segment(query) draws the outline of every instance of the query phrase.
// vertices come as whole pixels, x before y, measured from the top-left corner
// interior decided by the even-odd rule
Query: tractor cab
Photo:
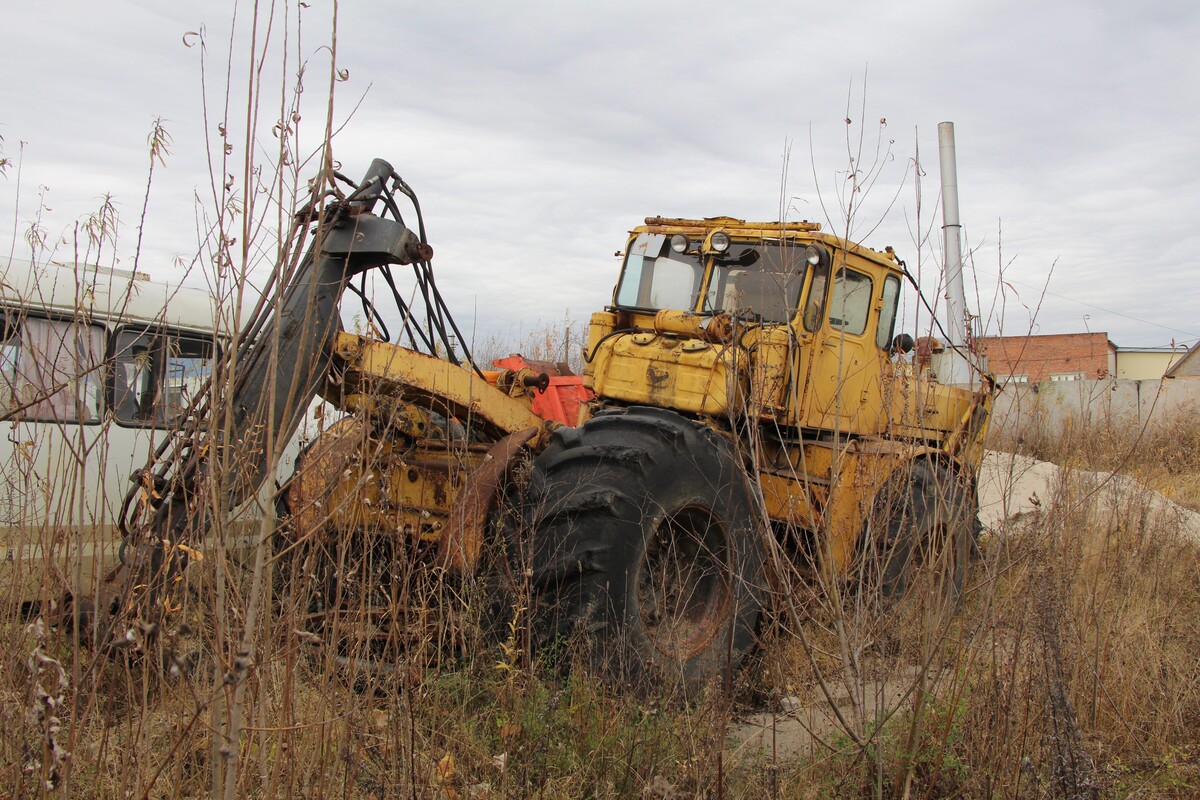
[[[600,405],[655,405],[698,416],[723,417],[743,413],[799,429],[832,430],[851,435],[884,435],[914,407],[914,392],[894,392],[897,375],[909,380],[911,371],[901,370],[892,345],[904,270],[893,252],[878,252],[822,232],[818,223],[747,222],[729,217],[690,220],[653,217],[630,233],[611,306],[592,316],[587,357],[588,372]],[[969,397],[956,398],[927,381],[921,396],[934,404],[941,415],[933,427],[956,424]]]

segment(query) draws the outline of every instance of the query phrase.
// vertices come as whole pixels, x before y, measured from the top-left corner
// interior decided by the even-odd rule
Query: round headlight
[[[672,236],[670,243],[673,251],[680,254],[686,253],[689,248],[689,241],[687,237],[681,234],[676,234]]]
[[[730,244],[729,235],[722,231],[717,231],[712,234],[710,238],[710,245],[713,251],[720,253],[727,251]]]
[[[812,266],[816,266],[820,264],[825,254],[823,248],[815,244],[810,244],[806,249],[804,255],[805,260]]]

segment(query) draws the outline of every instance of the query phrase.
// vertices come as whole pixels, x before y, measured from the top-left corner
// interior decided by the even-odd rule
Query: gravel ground
[[[1019,455],[993,451],[986,454],[979,475],[980,518],[983,526],[994,534],[1002,536],[1007,523],[1014,522],[1024,516],[1049,509],[1061,498],[1063,470],[1058,465]],[[761,750],[780,758],[815,757],[827,752],[822,743],[836,740],[842,728],[828,704],[816,691],[811,697],[786,697],[779,712],[747,715],[729,727],[730,742],[736,750]],[[1200,543],[1200,514],[1178,505],[1129,477],[1107,473],[1076,471],[1074,485],[1085,487],[1096,493],[1100,512],[1137,517],[1128,521],[1132,526],[1173,526]],[[864,699],[868,718],[880,708],[890,709],[908,695],[916,675],[902,672],[876,683]],[[835,698],[844,715],[852,713],[849,695]]]

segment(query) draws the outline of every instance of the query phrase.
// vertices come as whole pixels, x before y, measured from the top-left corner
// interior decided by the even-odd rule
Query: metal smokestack
[[[946,285],[945,296],[948,323],[945,329],[952,345],[965,346],[967,342],[967,313],[962,272],[961,230],[957,184],[954,126],[953,122],[941,122],[938,126],[939,150],[940,162]]]
[[[946,321],[943,331],[948,340],[946,350],[931,357],[931,369],[936,379],[943,384],[974,385],[980,370],[986,369],[976,355],[968,352],[966,346],[970,321],[965,298],[957,178],[954,131],[953,122],[941,122],[938,127],[941,178],[946,285],[945,289]]]

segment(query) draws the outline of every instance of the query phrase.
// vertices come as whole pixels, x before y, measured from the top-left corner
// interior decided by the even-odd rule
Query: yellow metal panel
[[[809,442],[799,445],[781,446],[777,444],[765,445],[760,454],[759,478],[767,513],[774,520],[816,532],[822,570],[829,576],[843,575],[853,564],[868,513],[883,484],[903,464],[930,449],[898,441],[857,439],[840,444]]]
[[[745,343],[754,348],[755,356],[751,363],[749,393],[751,412],[759,416],[783,418],[786,412],[789,369],[795,351],[789,331],[783,327],[752,329],[753,343]]]
[[[588,339],[584,355],[586,360],[590,361],[601,342],[607,336],[614,331],[617,319],[616,315],[610,312],[597,312],[592,314],[589,322]]]
[[[710,232],[718,229],[726,231],[732,238],[746,240],[795,240],[798,245],[819,242],[855,258],[867,260],[873,263],[876,269],[883,267],[895,275],[901,272],[896,256],[893,252],[881,252],[831,234],[820,232],[820,224],[805,221],[797,222],[750,222],[727,217],[718,217],[701,220],[648,217],[644,226],[639,226],[632,231],[631,241],[638,233],[645,232],[669,235],[680,233],[693,238],[706,238]]]
[[[896,437],[926,440],[945,440],[950,432],[959,427],[974,401],[974,395],[963,389],[938,384],[916,376],[908,363],[897,363],[888,367],[883,373],[881,384],[882,392],[881,405],[887,409],[889,422],[888,433]]]
[[[680,339],[648,333],[620,335],[612,338],[599,350],[590,367],[593,389],[604,397],[628,403],[671,408],[687,413],[714,415],[726,415],[741,393],[739,377],[728,362],[729,347],[713,346],[695,339]]]
[[[857,440],[838,454],[838,478],[831,490],[831,498],[827,515],[829,543],[827,551],[822,554],[830,560],[823,565],[829,575],[844,575],[853,564],[860,545],[864,524],[880,488],[901,464],[911,459],[919,449],[901,442]]]
[[[356,530],[371,530],[434,542],[442,536],[453,504],[469,476],[485,456],[486,446],[425,439],[418,444],[402,437],[378,438],[357,418],[345,418],[334,425],[304,454],[289,491],[289,504],[299,536],[317,535],[329,528],[343,535]]]

